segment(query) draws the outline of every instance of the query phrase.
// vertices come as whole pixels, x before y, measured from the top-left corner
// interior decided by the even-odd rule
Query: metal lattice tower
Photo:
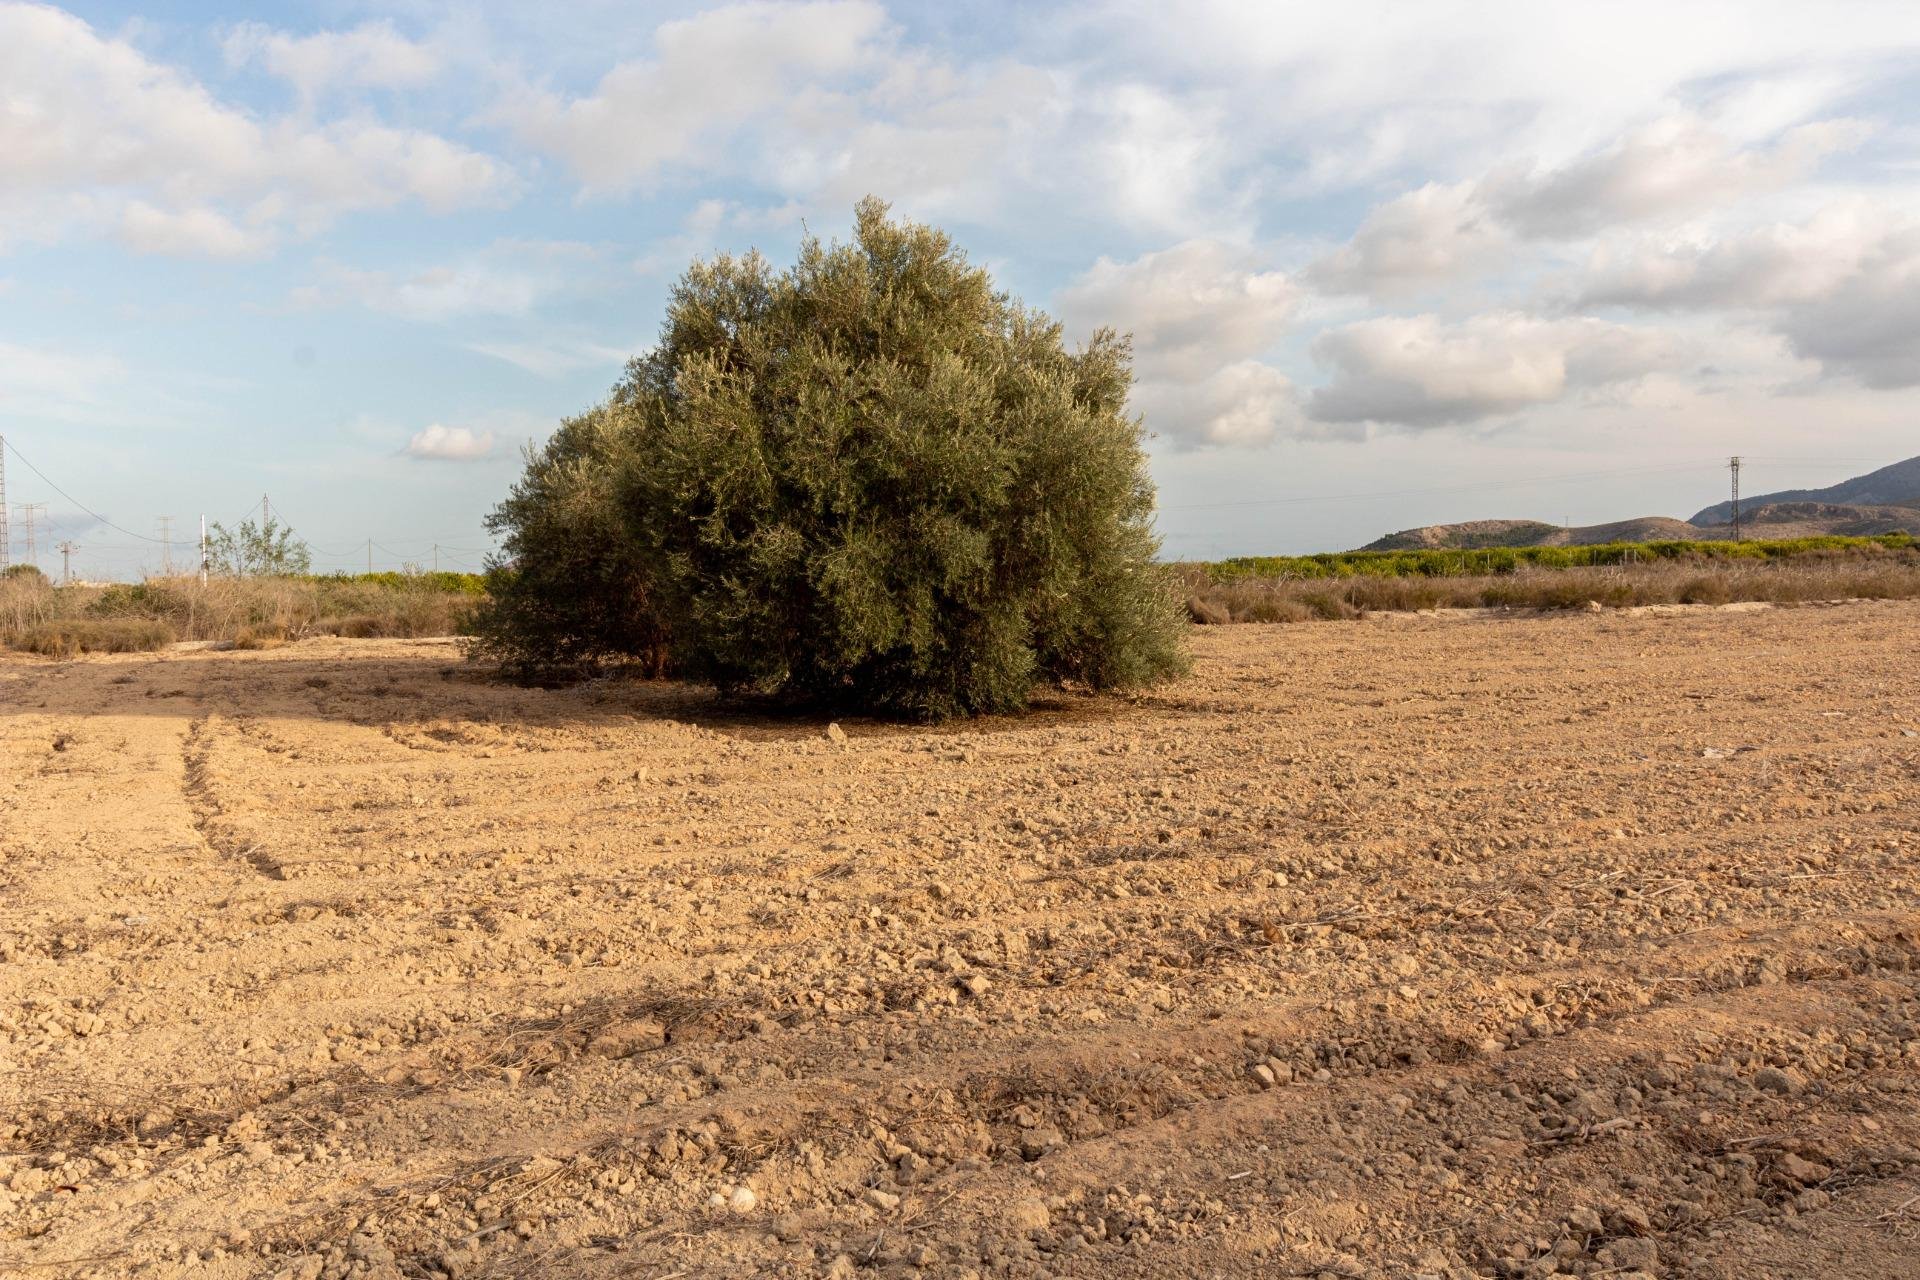
[[[1739,456],[1733,456],[1729,460],[1731,487],[1731,519],[1735,541],[1742,541],[1739,480],[1742,461]]]
[[[25,562],[38,566],[38,553],[36,527],[36,517],[45,515],[48,509],[46,503],[27,503],[18,505],[15,509],[21,514],[24,528],[24,538],[26,551]]]
[[[0,572],[11,566],[11,534],[10,509],[7,504],[5,478],[6,446],[4,436],[0,436]]]

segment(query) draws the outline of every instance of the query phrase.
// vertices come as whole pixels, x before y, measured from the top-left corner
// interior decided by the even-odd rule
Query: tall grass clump
[[[1108,330],[1070,352],[1057,323],[1001,294],[937,229],[889,220],[882,202],[861,203],[852,244],[804,241],[797,264],[778,273],[758,255],[696,263],[675,286],[658,346],[634,361],[606,404],[564,424],[493,518],[507,551],[478,622],[476,652],[528,677],[607,658],[637,658],[728,689],[924,718],[1018,710],[1043,680],[1105,689],[1145,685],[1183,669],[1183,621],[1157,551],[1141,427],[1123,408],[1131,385],[1130,344]]]
[[[85,653],[149,652],[172,646],[176,638],[173,629],[164,622],[148,619],[121,619],[111,620],[68,618],[35,623],[21,629],[12,639],[12,647],[50,657],[66,658]]]
[[[458,634],[485,593],[479,576],[451,574],[213,577],[203,584],[195,577],[156,578],[137,583],[57,586],[37,572],[0,576],[0,644],[51,654],[110,651],[110,636],[145,637],[157,648],[176,639],[264,644],[321,635],[416,637]],[[73,645],[57,639],[62,634],[78,637]]]
[[[1306,577],[1266,576],[1237,572],[1217,577],[1208,565],[1183,567],[1190,619],[1202,623],[1291,621],[1360,616],[1370,612],[1482,607],[1541,610],[1669,604],[1723,604],[1751,600],[1787,605],[1833,600],[1920,598],[1920,549],[1877,546],[1848,550],[1812,549],[1801,555],[1656,559],[1599,567],[1542,568],[1533,564],[1502,573],[1419,576],[1393,576],[1363,573]]]

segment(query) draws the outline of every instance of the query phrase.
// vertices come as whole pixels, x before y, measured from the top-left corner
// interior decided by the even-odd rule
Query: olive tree
[[[884,203],[862,201],[851,244],[804,240],[796,265],[778,272],[758,254],[695,263],[673,289],[658,346],[633,361],[610,397],[529,455],[526,473],[491,521],[504,546],[476,649],[524,674],[631,655],[720,687],[925,718],[1020,709],[1043,680],[1101,689],[1140,687],[1183,670],[1185,622],[1157,556],[1142,424],[1125,410],[1132,370],[1128,339],[1106,330],[1070,351],[1056,322],[1004,295],[937,229],[890,219]]]

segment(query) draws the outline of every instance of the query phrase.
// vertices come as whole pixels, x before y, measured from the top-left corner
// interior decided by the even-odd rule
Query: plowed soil
[[[1920,604],[1884,604],[1200,629],[1192,678],[1138,700],[1060,697],[1023,718],[938,728],[770,717],[679,686],[610,681],[545,691],[489,683],[444,642],[314,641],[275,650],[0,663],[0,1275],[152,1277],[1340,1276],[1886,1277],[1920,1275]]]

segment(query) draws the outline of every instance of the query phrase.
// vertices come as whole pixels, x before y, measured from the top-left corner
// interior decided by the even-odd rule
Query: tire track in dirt
[[[236,833],[219,796],[211,761],[214,744],[222,721],[216,715],[202,715],[191,720],[181,743],[184,772],[183,791],[193,818],[194,828],[208,848],[232,862],[249,864],[259,875],[272,880],[287,880],[287,870],[261,840],[250,840]]]

